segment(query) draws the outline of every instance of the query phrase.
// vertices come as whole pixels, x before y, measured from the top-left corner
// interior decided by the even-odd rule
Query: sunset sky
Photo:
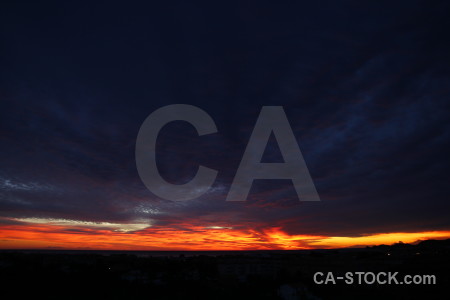
[[[0,5],[0,212],[0,249],[217,250],[300,249],[350,247],[450,238],[450,41],[448,37],[450,3],[444,1],[377,1],[363,4],[359,1],[289,2],[284,4],[202,3],[174,2],[156,5],[124,6],[113,1],[96,4],[6,1]],[[246,202],[230,202],[225,200],[262,106],[283,106],[320,197],[321,202],[300,202],[290,180],[255,180]],[[170,122],[160,132],[157,142],[157,165],[163,177],[171,183],[181,184],[192,180],[200,164],[218,171],[217,179],[209,191],[199,198],[185,201],[172,201],[159,198],[144,186],[136,170],[135,147],[139,128],[149,114],[161,107],[180,103],[194,105],[209,113],[219,132],[199,137],[192,125],[181,121]],[[273,135],[264,151],[263,162],[284,162]]]

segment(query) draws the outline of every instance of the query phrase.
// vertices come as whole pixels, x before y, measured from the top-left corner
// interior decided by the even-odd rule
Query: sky
[[[450,237],[450,141],[450,41],[448,37],[450,4],[444,1],[289,1],[281,4],[245,1],[217,3],[176,1],[164,4],[146,3],[135,4],[110,1],[90,3],[2,1],[0,10],[0,248],[152,250],[235,250],[327,248],[371,245]],[[262,106],[283,106],[320,198],[320,202],[300,202],[290,180],[255,179],[246,202],[225,201]],[[184,201],[173,201],[160,198],[147,189],[138,174],[135,158],[136,137],[143,122],[155,110],[171,104],[192,104],[208,113],[217,125],[217,133],[198,136],[193,126],[183,121],[170,122],[158,133],[156,158],[159,171],[167,182],[181,184],[191,181],[200,165],[219,171],[217,177],[209,191],[198,198]],[[263,155],[263,162],[284,162],[275,137],[271,136]]]

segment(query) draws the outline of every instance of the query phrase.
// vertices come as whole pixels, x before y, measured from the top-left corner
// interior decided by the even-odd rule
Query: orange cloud
[[[319,236],[313,235],[288,235],[279,228],[268,228],[262,231],[238,229],[214,226],[209,227],[193,226],[186,226],[182,229],[151,227],[136,231],[129,231],[81,226],[68,226],[63,224],[30,223],[22,225],[3,225],[0,229],[0,249],[41,249],[50,248],[73,249],[124,250],[271,250],[277,249],[282,250],[349,247],[363,245],[391,244],[400,241],[407,243],[413,242],[417,240],[450,238],[450,231],[437,231],[410,233],[384,233],[354,237]]]

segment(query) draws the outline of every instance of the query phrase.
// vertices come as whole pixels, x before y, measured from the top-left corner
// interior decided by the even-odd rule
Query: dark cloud
[[[82,6],[2,3],[0,22],[3,43],[0,78],[0,214],[4,217],[33,217],[126,223],[146,219],[156,226],[216,225],[259,230],[276,225],[291,234],[356,235],[366,233],[449,229],[449,136],[450,56],[448,4],[443,1],[378,2],[364,5],[357,1],[330,2],[326,5],[291,3],[287,5],[227,6],[181,4],[166,6],[124,8],[114,4]],[[260,110],[263,105],[281,105],[285,109],[321,198],[321,203],[298,202],[294,189],[288,181],[256,181],[246,203],[225,203],[225,198]],[[138,177],[134,159],[135,141],[141,123],[155,108],[174,103],[184,103],[198,106],[208,112],[216,121],[219,132],[198,138],[193,128],[182,121],[166,125],[158,140],[158,163],[164,176],[171,182],[185,182],[194,176],[198,163],[220,171],[213,189],[199,199],[180,203],[159,199],[146,189]],[[277,146],[270,146],[266,152],[269,158],[276,157]]]

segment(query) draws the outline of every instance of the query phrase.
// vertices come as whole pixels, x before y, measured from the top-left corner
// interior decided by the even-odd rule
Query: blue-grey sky
[[[134,4],[110,2],[88,3],[4,1],[0,7],[0,216],[3,225],[31,218],[76,220],[120,224],[143,222],[167,228],[189,227],[189,223],[204,226],[228,226],[258,230],[275,225],[290,234],[343,235],[351,236],[371,233],[446,230],[450,228],[449,174],[450,24],[450,4],[445,1],[309,1],[292,1],[281,4],[256,2],[218,3],[183,2]],[[322,201],[318,203],[299,202],[290,181],[256,180],[246,203],[225,202],[226,196],[261,108],[268,105],[283,105]],[[193,177],[199,164],[219,170],[213,189],[198,199],[178,203],[160,199],[147,190],[137,174],[134,154],[138,130],[147,116],[160,107],[176,103],[195,105],[207,112],[216,122],[218,133],[200,137],[188,123],[172,122],[162,130],[158,140],[158,164],[167,181],[182,183]],[[265,152],[265,161],[280,159],[276,142],[272,139]]]

